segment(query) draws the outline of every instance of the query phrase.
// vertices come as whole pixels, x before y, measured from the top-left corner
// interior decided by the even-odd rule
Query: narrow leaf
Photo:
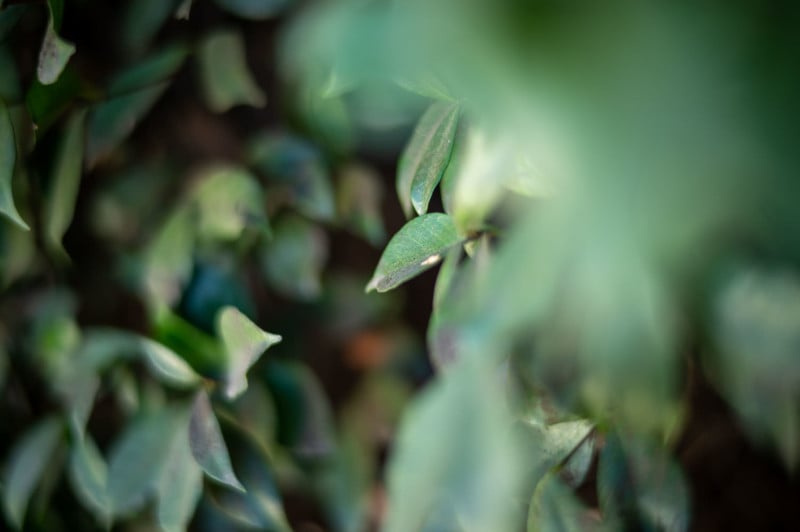
[[[438,102],[431,105],[422,116],[415,129],[410,140],[401,157],[398,168],[397,190],[405,216],[411,216],[411,206],[419,214],[425,214],[431,197],[449,162],[458,120],[459,106],[450,102]]]
[[[71,224],[77,199],[83,165],[84,119],[84,113],[80,112],[70,118],[63,136],[56,159],[45,214],[46,233],[51,249],[63,251],[62,238]]]
[[[452,221],[447,215],[439,213],[431,213],[419,217],[410,221],[396,233],[387,246],[367,287],[367,291],[375,290],[384,292],[396,287],[415,276],[439,263],[448,250],[462,241]]]
[[[247,19],[260,20],[269,18],[276,15],[287,6],[291,4],[293,0],[215,0],[216,4],[233,14]]]
[[[144,338],[136,338],[135,340],[144,356],[148,365],[155,375],[167,383],[177,387],[190,387],[200,383],[200,378],[188,364],[188,363],[174,352],[165,346],[155,341]]]
[[[232,31],[220,31],[210,35],[201,43],[199,53],[201,81],[207,103],[214,112],[224,112],[237,105],[242,104],[258,107],[263,107],[266,103],[266,97],[253,78],[247,66],[244,45],[241,35]]]
[[[202,491],[202,471],[192,455],[188,437],[188,426],[184,425],[173,443],[168,461],[157,487],[157,515],[160,526],[167,532],[186,530],[194,512]]]
[[[281,336],[265,332],[234,307],[227,306],[223,308],[218,315],[217,326],[219,336],[222,340],[226,352],[228,367],[225,382],[224,392],[227,398],[232,399],[236,397],[246,390],[247,386],[246,374],[249,369],[269,347],[281,341]]]
[[[101,523],[106,524],[110,521],[111,503],[108,492],[108,468],[103,457],[94,442],[89,435],[74,434],[68,470],[69,479],[73,491],[81,503],[96,516]]]
[[[17,443],[11,451],[3,482],[3,505],[10,522],[18,529],[22,527],[29,500],[48,464],[61,438],[63,426],[61,420],[56,418],[49,418],[40,422],[24,435]]]
[[[201,391],[196,396],[193,405],[189,428],[189,441],[192,455],[208,477],[243,492],[244,488],[233,471],[228,451],[220,430],[219,424],[213,412],[209,398],[205,391]]]
[[[29,227],[20,216],[14,203],[12,185],[17,153],[15,137],[10,115],[4,102],[0,98],[0,212],[23,229],[29,230]]]
[[[71,43],[62,39],[56,32],[60,16],[60,12],[63,8],[60,0],[48,0],[48,7],[50,15],[47,27],[42,43],[39,55],[37,69],[37,78],[42,84],[47,85],[54,83],[58,78],[75,50],[75,46]]]

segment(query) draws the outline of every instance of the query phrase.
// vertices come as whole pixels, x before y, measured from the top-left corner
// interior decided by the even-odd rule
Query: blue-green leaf
[[[163,470],[156,489],[157,499],[157,513],[159,525],[167,532],[177,532],[186,530],[194,512],[202,491],[202,480],[203,472],[194,458],[191,451],[189,440],[188,423],[184,423],[180,430],[180,434],[175,438],[167,463]]]
[[[431,197],[449,162],[458,122],[459,106],[450,102],[438,102],[431,105],[420,119],[402,155],[398,166],[397,191],[405,214],[410,217],[412,205],[417,214],[425,214]]]
[[[71,43],[62,39],[56,32],[59,25],[61,12],[63,8],[63,0],[48,0],[49,17],[48,23],[39,54],[37,69],[37,79],[44,85],[52,84],[57,80],[70,58],[75,52],[75,46]]]
[[[321,291],[321,274],[328,255],[328,241],[326,233],[316,225],[296,215],[284,215],[274,227],[273,237],[262,253],[262,263],[264,272],[271,285],[278,291],[292,298],[310,300],[317,298]]]
[[[189,427],[189,442],[192,454],[197,462],[209,478],[243,492],[244,488],[234,472],[231,464],[230,457],[217,420],[206,392],[201,390],[196,396],[193,404]]]
[[[367,291],[374,290],[384,292],[396,287],[415,276],[439,263],[450,248],[462,241],[450,217],[440,213],[431,213],[413,219],[400,229],[389,242],[381,257],[372,278],[367,286]]]
[[[278,14],[293,2],[293,0],[214,0],[218,5],[231,13],[244,18],[258,20],[266,19],[274,16]]]
[[[4,102],[0,98],[0,212],[23,229],[28,230],[28,226],[20,216],[14,203],[12,185],[17,154],[15,137],[10,115]]]
[[[100,522],[107,525],[111,517],[111,502],[108,491],[108,466],[93,440],[88,434],[84,435],[74,433],[68,471],[68,475],[73,491],[81,503],[97,517]]]
[[[18,529],[22,527],[29,500],[62,437],[63,427],[62,421],[57,418],[48,418],[40,422],[27,432],[15,445],[11,451],[6,467],[3,483],[3,505],[10,522]]]

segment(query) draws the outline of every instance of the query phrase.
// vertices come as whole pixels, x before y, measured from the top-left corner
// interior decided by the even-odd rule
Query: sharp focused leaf
[[[3,506],[10,522],[19,530],[22,526],[29,500],[62,437],[63,424],[59,418],[47,418],[36,425],[26,433],[15,445],[11,451],[6,467],[3,482]]]
[[[55,250],[62,250],[62,238],[71,224],[77,199],[83,167],[84,125],[84,112],[79,112],[70,119],[64,132],[61,144],[56,159],[47,200],[46,209],[44,214],[46,235],[50,246]]]
[[[60,14],[63,7],[63,0],[48,0],[48,7],[50,15],[46,31],[42,43],[38,59],[37,70],[37,80],[45,85],[52,84],[57,80],[70,58],[75,52],[75,46],[61,38],[56,32],[57,28],[60,24]]]
[[[367,287],[367,291],[374,290],[385,292],[439,263],[450,248],[462,241],[452,221],[446,214],[432,213],[413,219],[400,229],[389,242]]]
[[[156,489],[157,499],[157,514],[159,525],[167,532],[177,532],[186,531],[202,492],[202,470],[193,457],[190,446],[188,434],[188,423],[180,428],[180,433],[174,440],[170,454]]]
[[[260,358],[264,351],[273,345],[281,341],[281,336],[265,332],[234,307],[224,307],[218,315],[217,322],[218,333],[224,345],[227,357],[227,371],[224,381],[224,393],[229,399],[233,399],[246,390],[247,386],[246,372]]]
[[[416,127],[410,140],[401,157],[398,167],[397,190],[405,215],[410,217],[412,205],[418,214],[425,214],[431,197],[449,162],[458,120],[459,106],[450,102],[438,102],[431,105],[421,118]]]
[[[189,428],[189,441],[192,454],[199,465],[210,478],[240,491],[245,491],[233,470],[228,451],[217,420],[206,392],[202,391],[196,395],[193,405]]]
[[[28,230],[29,228],[19,214],[14,203],[12,185],[17,154],[16,144],[12,122],[5,103],[0,99],[0,212],[23,229]]]
[[[153,493],[168,461],[174,440],[181,434],[181,428],[185,429],[188,412],[185,407],[172,406],[154,413],[149,413],[133,421],[114,444],[110,452],[108,462],[108,493],[110,498],[112,515],[117,516],[129,515],[139,510]]]
[[[328,254],[328,239],[326,233],[314,224],[298,216],[286,215],[279,220],[274,229],[273,237],[262,253],[262,265],[267,278],[272,286],[278,291],[290,297],[305,300],[317,299],[321,291],[321,276]]]
[[[89,435],[76,434],[73,439],[68,470],[68,474],[72,489],[81,503],[96,516],[101,523],[108,524],[111,516],[111,502],[108,491],[108,467],[103,457],[92,439]]]
[[[201,81],[207,103],[214,112],[224,112],[237,105],[244,104],[262,108],[266,103],[266,97],[253,78],[247,65],[243,41],[240,34],[232,31],[219,31],[206,37],[200,46],[199,55]]]
[[[292,4],[293,0],[214,0],[218,5],[229,12],[241,17],[245,18],[258,20],[265,19],[275,16],[288,6]]]

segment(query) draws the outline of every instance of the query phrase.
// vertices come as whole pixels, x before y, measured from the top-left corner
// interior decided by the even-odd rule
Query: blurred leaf
[[[346,532],[356,532],[366,529],[369,499],[372,476],[374,472],[372,451],[352,431],[342,430],[340,434],[336,452],[330,464],[315,476],[315,483],[322,494],[327,513],[333,522],[335,530]]]
[[[179,43],[173,43],[164,47],[146,58],[120,70],[108,83],[107,92],[111,98],[122,96],[138,90],[148,88],[166,81],[175,75],[183,64],[189,53],[189,49],[186,45]]]
[[[36,134],[39,139],[70,106],[79,94],[82,88],[82,82],[72,65],[68,65],[56,81],[49,85],[44,85],[37,80],[32,82],[26,94],[26,105],[36,129]]]
[[[281,217],[275,227],[273,237],[263,250],[261,260],[264,272],[270,284],[279,292],[292,298],[303,300],[312,300],[317,298],[321,291],[321,274],[328,256],[328,239],[326,233],[316,225],[296,215],[288,214]]]
[[[528,515],[527,528],[528,532],[584,532],[595,529],[587,519],[586,510],[571,490],[562,484],[555,475],[547,475],[538,485],[532,498]]]
[[[266,132],[258,135],[251,140],[248,149],[248,160],[273,182],[285,187],[289,202],[295,206],[299,212],[313,219],[321,221],[331,221],[335,215],[335,207],[333,190],[328,173],[321,155],[315,147],[301,139],[287,134]]]
[[[137,55],[148,48],[158,32],[176,8],[177,0],[133,0],[128,2],[121,16],[122,22],[118,35],[123,50],[132,55]]]
[[[203,486],[202,482],[203,472],[194,458],[190,448],[188,422],[183,424],[178,435],[173,441],[168,460],[156,488],[158,522],[162,529],[168,532],[179,532],[187,529],[201,495]]]
[[[460,243],[462,239],[458,234],[452,221],[447,215],[439,213],[430,213],[414,219],[407,223],[393,236],[383,253],[371,280],[367,286],[367,291],[376,290],[381,293],[390,290],[439,263],[450,248]]]
[[[0,9],[0,42],[4,41],[8,35],[13,29],[25,10],[27,6],[23,5],[9,5],[11,6],[6,6]]]
[[[87,166],[91,168],[100,160],[112,153],[117,147],[135,128],[137,124],[149,111],[167,88],[169,84],[165,82],[124,95],[110,99],[93,107],[90,112],[88,126],[86,154]]]
[[[98,521],[106,526],[110,524],[111,516],[111,501],[108,491],[108,466],[90,435],[74,434],[73,439],[68,471],[70,483],[73,491],[81,503],[97,517]]]
[[[244,486],[244,491],[234,491],[227,489],[214,489],[210,490],[215,504],[228,518],[238,525],[248,529],[254,528],[277,532],[290,532],[290,528],[283,510],[283,506],[270,459],[263,448],[259,447],[250,435],[242,432],[234,426],[225,423],[225,438],[230,444],[234,467]],[[231,523],[225,523],[230,527]]]
[[[576,488],[582,485],[585,480],[591,466],[594,455],[595,443],[596,437],[590,433],[571,454],[564,463],[560,471],[560,477],[569,487]]]
[[[192,454],[199,465],[209,477],[234,489],[241,491],[245,490],[233,470],[228,451],[221,433],[219,424],[213,412],[208,396],[204,390],[195,395],[189,427],[189,441]]]
[[[137,342],[141,350],[150,369],[162,380],[174,386],[181,387],[191,387],[200,383],[200,378],[183,359],[161,344],[145,338],[138,338]]]
[[[238,427],[249,435],[259,445],[266,450],[274,447],[276,439],[277,423],[277,417],[274,401],[268,389],[259,379],[249,383],[247,390],[240,396],[224,407],[217,410],[226,413],[225,419],[234,420]]]
[[[278,14],[294,1],[292,0],[214,0],[218,5],[231,13],[244,18],[258,20],[270,18]]]
[[[14,131],[8,110],[4,102],[0,99],[0,212],[23,229],[28,230],[28,226],[20,216],[14,203],[12,187],[17,153]]]
[[[196,204],[198,213],[197,230],[198,236],[211,239],[236,240],[247,226],[259,225],[268,229],[269,225],[264,210],[264,196],[259,183],[248,171],[234,166],[216,166],[204,170],[198,179],[197,185],[191,192],[192,201]]]
[[[610,433],[606,439],[606,444],[601,453],[598,468],[598,497],[604,518],[612,528],[637,526],[667,531],[688,531],[690,514],[688,487],[679,466],[673,462],[665,450],[641,440],[627,439],[624,443],[618,434]]]
[[[11,524],[18,529],[22,528],[29,500],[47,467],[50,460],[63,436],[63,422],[57,418],[50,417],[38,422],[35,426],[28,430],[15,444],[10,453],[6,466],[3,481],[3,505],[7,516]]]
[[[111,503],[112,516],[129,516],[138,511],[155,491],[169,459],[173,443],[181,432],[181,428],[186,426],[185,419],[188,413],[185,407],[170,406],[164,409],[146,414],[134,420],[112,446],[108,461],[108,491]]]
[[[83,167],[84,125],[85,113],[79,112],[71,117],[65,129],[55,161],[44,214],[45,228],[49,246],[54,250],[64,253],[62,241],[64,235],[71,224],[77,199]]]
[[[61,15],[63,11],[63,0],[47,0],[50,15],[38,58],[37,71],[37,80],[45,85],[52,84],[57,80],[70,58],[75,52],[75,45],[62,39],[56,32],[60,25]]]
[[[714,303],[714,336],[721,354],[707,364],[715,381],[744,422],[744,426],[754,438],[771,440],[789,470],[795,470],[800,460],[800,362],[796,348],[800,341],[800,281],[794,271],[776,271],[740,266],[730,273],[717,294]]]
[[[490,530],[498,532],[517,530],[513,517],[513,495],[518,488],[521,452],[509,437],[507,413],[504,408],[502,393],[488,376],[485,360],[479,364],[471,362],[458,365],[440,377],[415,399],[406,411],[388,468],[389,507],[384,526],[387,532],[418,530],[441,514],[453,516],[447,523],[463,523],[473,530]]]
[[[143,287],[150,299],[170,305],[177,303],[183,290],[191,275],[194,258],[194,250],[196,226],[195,217],[189,208],[177,208],[167,219],[149,243],[143,254]]]
[[[235,398],[247,389],[247,371],[261,356],[269,347],[281,341],[281,336],[265,332],[234,307],[225,307],[218,313],[217,324],[218,334],[222,341],[227,355],[227,369],[224,381],[224,394],[229,399]]]
[[[185,20],[189,19],[192,6],[194,0],[181,0],[181,1],[174,13],[175,18]]]
[[[249,282],[239,265],[222,257],[215,259],[200,259],[195,262],[191,279],[184,291],[178,307],[178,313],[190,323],[204,332],[212,335],[216,333],[217,314],[223,307],[230,306],[236,307],[248,316],[255,316],[255,305]]]
[[[158,306],[154,316],[155,337],[158,341],[179,354],[195,371],[204,376],[218,380],[225,380],[228,369],[228,361],[222,345],[213,337],[204,332],[163,306]]]
[[[201,82],[208,106],[215,112],[224,112],[237,105],[241,104],[262,107],[266,104],[266,97],[253,78],[247,65],[243,40],[239,33],[232,31],[218,31],[205,37],[200,46],[198,59],[200,68]]]
[[[8,46],[0,44],[0,73],[3,73],[0,77],[0,100],[15,102],[20,100],[22,90],[17,69],[14,58],[10,51]],[[3,14],[0,11],[0,20]]]
[[[330,458],[335,450],[335,442],[332,410],[324,391],[316,376],[304,364],[271,360],[266,367],[265,380],[273,395],[278,416],[278,442],[287,448],[303,463],[315,464]]]
[[[385,242],[386,234],[382,216],[382,203],[384,192],[383,185],[378,174],[366,166],[351,164],[343,169],[338,182],[337,195],[337,208],[338,218],[352,230],[363,237],[374,246]]]
[[[420,119],[402,155],[398,166],[397,187],[398,196],[406,216],[410,218],[412,205],[417,214],[425,214],[431,197],[449,162],[455,136],[459,112],[458,105],[448,102],[438,102],[431,105]]]

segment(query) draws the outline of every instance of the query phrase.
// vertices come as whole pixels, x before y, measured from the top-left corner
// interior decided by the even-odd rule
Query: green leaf
[[[186,45],[178,43],[169,45],[145,58],[121,70],[109,81],[107,92],[112,98],[162,83],[174,76],[181,67],[189,53],[189,49]]]
[[[26,106],[35,125],[36,136],[40,139],[51,126],[71,105],[82,89],[82,83],[75,70],[72,66],[68,64],[57,81],[49,85],[43,85],[37,80],[33,81],[26,94]]]
[[[156,103],[168,86],[165,82],[124,95],[110,99],[93,107],[89,114],[86,152],[87,166],[92,167],[100,160],[111,154],[124,139],[132,133],[138,123]]]
[[[229,399],[233,399],[246,390],[247,386],[247,371],[261,356],[269,347],[281,341],[281,336],[265,332],[234,307],[225,307],[218,313],[217,324],[218,334],[224,345],[227,357],[227,369],[224,381],[224,394]]]
[[[209,398],[205,391],[201,391],[196,395],[193,404],[189,428],[189,442],[192,454],[197,462],[208,477],[239,491],[246,491],[233,471],[227,447],[221,433],[219,424],[213,412]]]
[[[243,18],[258,20],[270,18],[278,14],[294,1],[292,0],[215,0],[216,4],[233,14]]]
[[[260,185],[254,176],[245,170],[234,166],[218,166],[208,168],[199,176],[197,185],[191,193],[192,202],[197,206],[198,219],[196,229],[198,236],[210,239],[233,240],[239,238],[246,227],[256,225],[269,230],[266,214],[264,210],[264,195]]]
[[[108,466],[96,445],[89,435],[74,434],[68,469],[68,475],[73,492],[81,503],[98,518],[101,524],[109,525],[111,517],[111,501],[108,491]]]
[[[452,515],[449,526],[458,523],[468,524],[468,529],[501,532],[517,530],[513,508],[514,494],[519,490],[521,451],[510,437],[503,395],[496,382],[489,377],[491,370],[483,359],[456,365],[414,400],[406,411],[388,467],[389,506],[383,528],[388,532],[402,532],[422,529],[426,525],[433,527],[429,520]]]
[[[266,98],[263,92],[252,77],[247,65],[243,40],[239,33],[232,31],[218,31],[207,36],[200,45],[199,55],[201,82],[208,106],[215,112],[224,112],[237,105],[242,104],[258,107],[263,107],[266,103]]]
[[[136,55],[147,49],[158,32],[174,11],[177,0],[135,0],[128,3],[121,16],[122,22],[118,35],[122,47],[128,54]]]
[[[0,9],[0,42],[4,41],[8,35],[13,29],[25,10],[27,6],[23,5],[10,5]]]
[[[21,95],[21,86],[18,72],[14,57],[11,52],[8,46],[0,44],[0,72],[4,74],[0,78],[0,100],[15,102],[20,100]]]
[[[398,166],[397,187],[398,196],[406,216],[410,217],[412,205],[418,214],[425,214],[431,197],[449,162],[458,122],[459,106],[450,102],[438,102],[431,105],[420,119],[402,155]]]
[[[110,452],[108,462],[108,491],[111,503],[112,516],[124,516],[137,512],[154,492],[169,458],[173,442],[186,426],[185,420],[188,413],[185,408],[172,406],[155,412],[149,413],[133,421],[114,444]]]
[[[176,19],[187,20],[189,19],[192,6],[194,0],[182,0],[178,7],[175,11],[174,15]]]
[[[37,71],[37,80],[45,85],[52,84],[57,80],[70,58],[75,52],[75,46],[71,43],[64,40],[55,32],[60,24],[60,15],[63,8],[63,0],[48,0],[48,7],[50,15],[38,58]]]
[[[5,103],[0,98],[0,212],[23,229],[29,230],[29,227],[20,216],[14,203],[12,187],[17,153],[14,131],[10,116]]]
[[[80,112],[71,117],[66,127],[56,158],[44,216],[46,236],[51,249],[63,252],[62,239],[71,224],[77,199],[83,167],[84,123],[85,114]]]
[[[586,510],[571,490],[562,484],[555,475],[547,475],[539,484],[533,494],[529,509],[527,524],[527,532],[583,532],[596,529],[588,519]]]
[[[149,367],[159,378],[167,383],[177,387],[191,387],[200,383],[200,378],[184,360],[171,350],[159,343],[145,338],[136,338],[135,341],[143,354],[146,361]]]
[[[606,444],[600,455],[597,484],[600,507],[606,521],[611,528],[643,527],[671,532],[681,532],[689,529],[690,499],[687,485],[680,468],[671,458],[663,448],[643,440],[629,438],[623,441],[617,433],[610,433],[606,439]]]
[[[327,168],[318,149],[304,140],[287,134],[266,132],[258,135],[248,144],[248,158],[252,165],[267,176],[270,182],[279,185],[286,201],[295,207],[301,213],[313,219],[321,221],[331,221],[335,216],[334,194]]]
[[[379,175],[373,170],[367,167],[359,165],[349,165],[342,170],[338,183],[337,194],[337,209],[338,217],[349,229],[362,236],[373,245],[382,244],[386,238],[386,232],[383,221],[382,212],[382,202],[384,194],[384,189]]]
[[[60,419],[51,417],[39,422],[32,428],[15,444],[10,453],[3,480],[3,505],[9,520],[14,527],[20,529],[23,523],[29,500],[44,472],[63,435],[63,424]]]
[[[203,486],[202,482],[203,472],[194,458],[191,451],[188,434],[188,422],[180,430],[180,434],[175,439],[168,459],[156,488],[157,500],[157,515],[159,524],[164,531],[171,532],[186,531],[201,495]]]
[[[175,210],[161,227],[144,252],[143,263],[143,287],[149,297],[153,301],[172,305],[179,300],[184,287],[190,278],[194,259],[194,252],[196,225],[192,210],[182,207]]]
[[[262,259],[263,270],[270,283],[276,290],[289,297],[304,300],[313,300],[321,294],[321,274],[328,256],[328,241],[326,233],[316,225],[298,216],[289,214],[282,217],[275,226],[272,240],[263,248]]]
[[[374,290],[381,292],[390,290],[440,262],[445,254],[452,246],[460,244],[461,240],[452,221],[446,214],[432,213],[413,219],[400,229],[389,242],[380,259],[372,278],[367,286],[367,291]]]

